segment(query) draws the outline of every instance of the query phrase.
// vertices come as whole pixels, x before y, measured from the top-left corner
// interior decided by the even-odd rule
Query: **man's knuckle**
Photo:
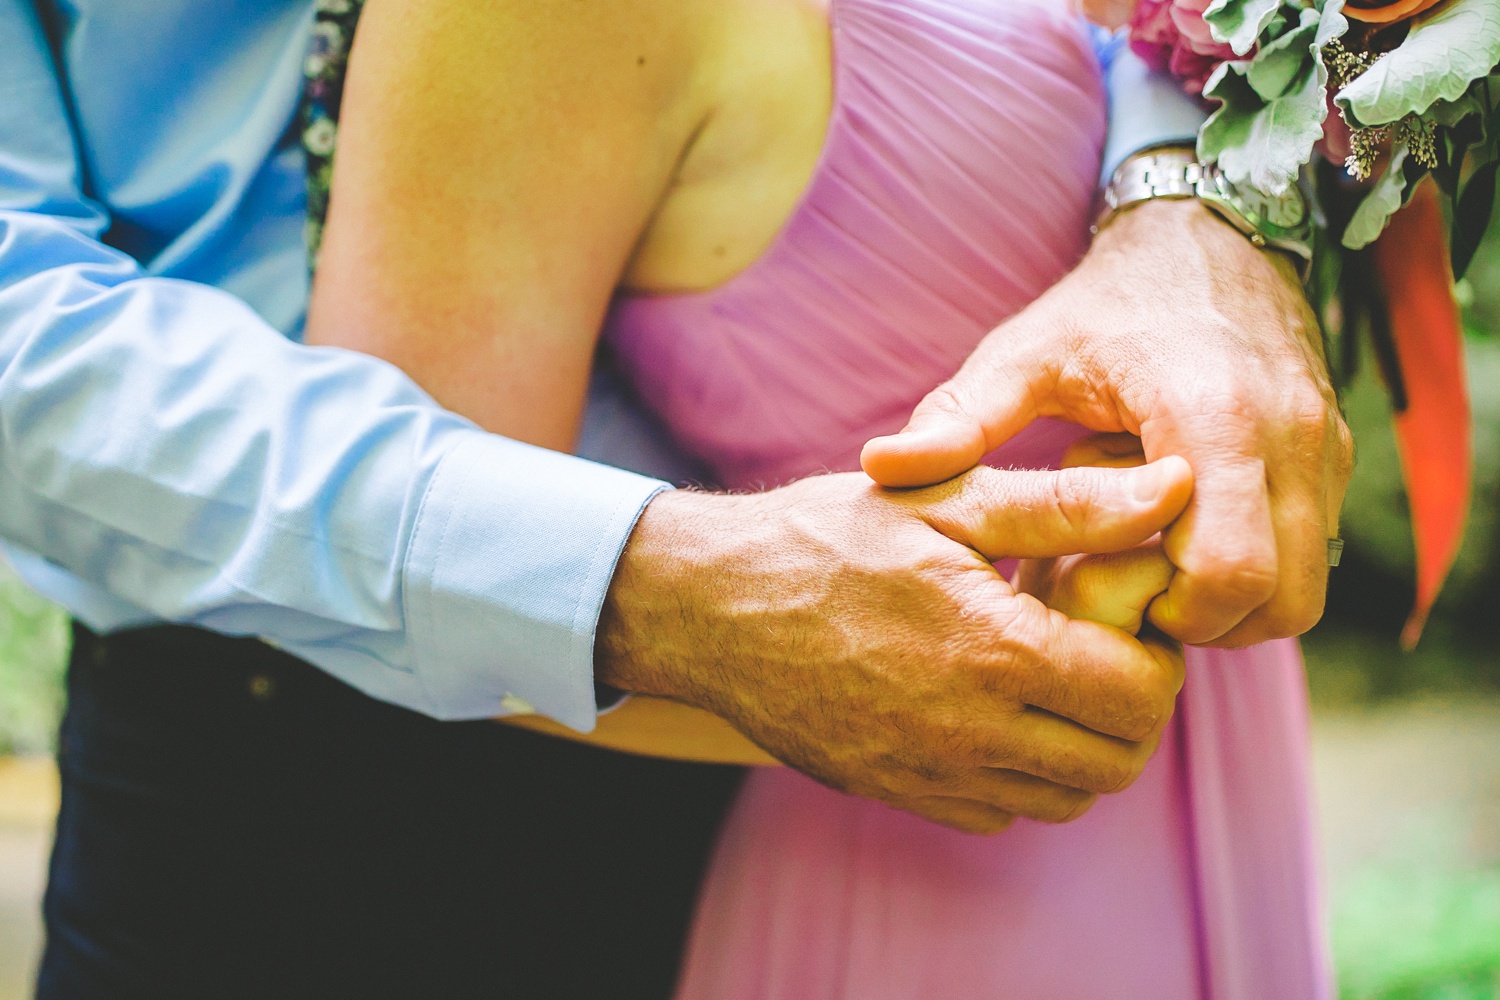
[[[1184,557],[1182,569],[1186,574],[1197,579],[1200,585],[1217,600],[1238,603],[1252,600],[1256,604],[1264,603],[1275,591],[1278,580],[1277,558],[1274,550],[1259,546],[1225,544],[1212,547]]]
[[[1030,811],[1032,818],[1045,823],[1054,824],[1066,824],[1081,817],[1092,805],[1096,798],[1094,794],[1077,790],[1068,790],[1052,793],[1034,805]]]
[[[932,390],[923,401],[924,405],[939,412],[953,416],[968,417],[967,394],[956,379],[951,379]]]
[[[1089,792],[1101,794],[1113,794],[1130,786],[1138,776],[1142,765],[1137,763],[1136,755],[1122,755],[1118,758],[1100,763],[1084,787]]]
[[[1100,500],[1099,479],[1088,470],[1079,468],[1058,471],[1052,478],[1052,501],[1055,508],[1061,515],[1070,529],[1080,531],[1085,530]]]
[[[1261,394],[1243,381],[1239,375],[1228,370],[1210,374],[1198,373],[1190,380],[1163,389],[1162,401],[1169,411],[1181,415],[1182,419],[1195,421],[1205,426],[1215,425],[1238,424],[1251,419],[1261,400]]]
[[[991,692],[1023,695],[1029,700],[1045,696],[1063,679],[1058,664],[1049,653],[1057,644],[1057,626],[1052,620],[1054,614],[1029,595],[1020,595],[1011,603],[1015,607],[995,624],[990,633],[995,637],[985,667],[986,686]]]
[[[1295,393],[1291,406],[1291,413],[1287,422],[1304,436],[1322,439],[1327,435],[1330,424],[1330,417],[1333,407],[1329,400],[1320,393],[1310,388]]]
[[[1353,474],[1356,458],[1356,447],[1354,435],[1341,414],[1335,413],[1332,419],[1334,431],[1333,458],[1334,471],[1340,482],[1347,482]]]
[[[1315,627],[1323,616],[1326,604],[1326,587],[1308,586],[1278,599],[1269,607],[1259,623],[1261,630],[1270,638],[1283,638],[1301,635]]]
[[[1177,693],[1175,685],[1166,670],[1156,670],[1138,677],[1128,689],[1122,703],[1122,710],[1118,735],[1131,742],[1139,743],[1151,738],[1172,714]]]
[[[1156,730],[1164,711],[1155,701],[1143,699],[1132,705],[1122,714],[1114,731],[1116,735],[1131,742],[1139,743],[1149,739]]]
[[[1070,823],[1079,819],[1089,811],[1097,801],[1098,795],[1084,794],[1075,797],[1057,822],[1064,824]]]

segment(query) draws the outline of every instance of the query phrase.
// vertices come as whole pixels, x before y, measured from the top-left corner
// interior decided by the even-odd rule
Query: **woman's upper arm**
[[[562,450],[571,447],[583,405],[589,363],[610,297],[704,112],[694,104],[695,5],[636,0],[520,0],[480,4],[465,0],[370,0],[360,22],[344,96],[331,197],[307,338],[377,354],[401,366],[442,403],[496,432]]]

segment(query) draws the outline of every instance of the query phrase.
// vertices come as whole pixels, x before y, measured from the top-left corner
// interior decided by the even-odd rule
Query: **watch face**
[[[1279,196],[1270,196],[1252,188],[1235,188],[1224,179],[1223,183],[1231,197],[1246,213],[1281,229],[1296,230],[1305,224],[1307,216],[1306,204],[1299,189],[1293,186]]]

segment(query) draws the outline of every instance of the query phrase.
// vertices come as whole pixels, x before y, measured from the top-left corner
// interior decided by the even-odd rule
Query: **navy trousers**
[[[716,830],[741,776],[737,769],[631,758],[486,722],[440,723],[368,698],[301,661],[262,644],[186,628],[160,626],[103,638],[77,627],[69,677],[69,706],[60,737],[62,802],[45,903],[47,942],[38,983],[39,1000],[280,1000],[356,998],[613,998],[663,1000],[670,995],[694,898]]]

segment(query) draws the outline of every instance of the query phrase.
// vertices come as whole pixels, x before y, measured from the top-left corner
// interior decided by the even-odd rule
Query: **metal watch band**
[[[1199,197],[1199,184],[1205,177],[1204,168],[1190,149],[1183,146],[1144,151],[1129,157],[1116,169],[1104,191],[1106,208],[1100,220],[1100,226],[1119,211],[1142,202],[1161,198],[1184,199]]]
[[[1159,199],[1198,199],[1258,247],[1276,249],[1290,254],[1295,260],[1305,281],[1310,270],[1312,252],[1305,204],[1294,190],[1283,207],[1292,207],[1301,218],[1291,226],[1273,221],[1274,209],[1264,214],[1249,207],[1215,165],[1199,162],[1192,147],[1170,146],[1145,150],[1127,158],[1117,169],[1106,186],[1104,196],[1105,207],[1093,229],[1095,233],[1119,213],[1142,202]]]

